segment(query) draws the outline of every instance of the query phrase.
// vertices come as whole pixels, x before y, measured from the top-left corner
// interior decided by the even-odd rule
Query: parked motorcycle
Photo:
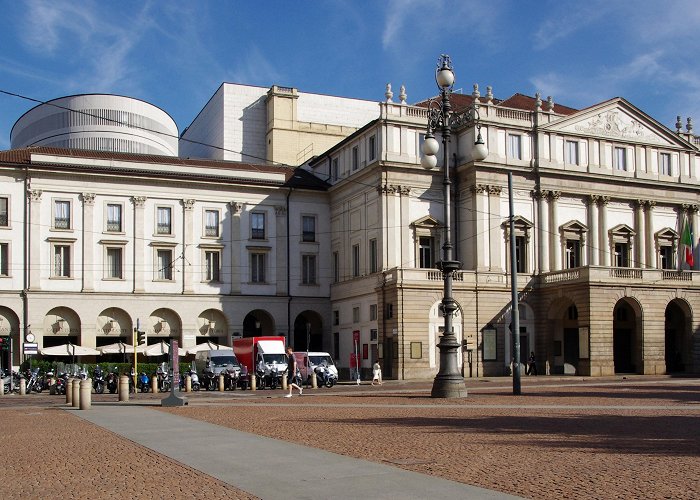
[[[163,364],[159,366],[156,373],[158,384],[158,388],[159,392],[165,392],[170,391],[171,382],[167,367],[164,362]]]
[[[185,381],[186,375],[189,375],[191,384],[190,386],[192,391],[200,391],[200,385],[199,378],[195,370],[191,369],[184,374],[181,374],[180,379],[180,391],[185,390],[186,386],[186,382]]]
[[[203,372],[201,383],[202,388],[208,391],[216,390],[216,378],[213,372],[210,368],[205,368]]]
[[[150,388],[150,379],[146,373],[145,372],[141,372],[141,373],[138,377],[138,379],[137,388],[140,392],[145,393],[149,392]]]
[[[26,381],[25,390],[27,394],[31,393],[33,391],[39,393],[41,393],[43,390],[42,384],[39,377],[39,368],[32,370],[27,370],[27,374]]]
[[[107,375],[105,379],[105,383],[106,387],[110,394],[116,393],[118,389],[119,377],[116,367],[113,371],[110,371]]]
[[[104,393],[105,383],[103,372],[99,365],[97,365],[93,371],[93,388],[98,395]]]
[[[56,394],[63,395],[67,394],[66,393],[67,382],[68,378],[68,374],[64,372],[64,373],[59,374],[59,376],[56,380],[56,385],[55,390]]]
[[[4,387],[4,393],[6,394],[10,392],[12,387],[12,375],[8,372],[10,371],[4,371],[2,375],[2,383]]]
[[[262,365],[259,365],[256,371],[256,377],[258,388],[261,389],[269,388],[275,390],[281,383],[281,377],[285,374],[279,371],[278,367],[274,365],[262,367]]]
[[[323,365],[317,365],[314,369],[315,374],[316,372],[317,384],[319,386],[324,386],[328,388],[332,388],[335,383],[337,383],[337,377],[327,366]]]

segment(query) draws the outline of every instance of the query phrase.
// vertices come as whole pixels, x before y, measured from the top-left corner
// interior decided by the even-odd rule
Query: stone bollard
[[[189,392],[188,393],[192,391],[192,380],[191,375],[187,375],[185,378],[185,392]]]
[[[1,377],[0,380],[0,396],[3,396],[4,394],[4,381],[1,380]]]
[[[80,404],[80,384],[81,380],[79,378],[75,378],[72,382],[72,388],[71,386],[72,396],[72,408],[79,408]]]
[[[19,383],[19,394],[22,395],[26,395],[26,381],[24,377],[21,377]]]
[[[256,391],[257,387],[256,388],[257,382],[257,380],[255,374],[250,374],[250,387],[252,391]]]
[[[317,376],[315,371],[312,371],[311,376],[311,380],[313,390],[318,388]]]
[[[119,378],[119,391],[118,389],[119,397],[119,401],[129,401],[129,377],[126,375],[121,375]]]
[[[65,387],[66,404],[72,406],[72,378],[68,378],[65,380],[65,384],[64,389]]]
[[[151,378],[151,390],[153,393],[157,393],[159,392],[158,383],[158,379],[157,375],[153,375]]]
[[[286,391],[288,390],[288,386],[286,372],[281,374],[281,385],[283,390]]]
[[[222,374],[221,373],[218,377],[218,388],[219,392],[224,392],[225,389],[224,384],[224,375]]]
[[[79,389],[80,397],[79,406],[80,410],[87,410],[91,408],[92,379],[89,378],[84,380],[80,380],[79,385]]]

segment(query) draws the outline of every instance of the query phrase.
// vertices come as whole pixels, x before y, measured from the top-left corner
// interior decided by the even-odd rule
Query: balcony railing
[[[62,217],[55,217],[54,222],[54,228],[59,229],[70,229],[70,218]]]
[[[210,237],[218,237],[219,235],[219,230],[218,226],[206,226],[205,229],[205,236]]]

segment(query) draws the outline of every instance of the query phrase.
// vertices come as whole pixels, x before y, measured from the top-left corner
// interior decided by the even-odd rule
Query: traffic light
[[[139,344],[147,344],[147,333],[144,331],[139,331],[138,334]]]
[[[9,337],[0,337],[0,351],[8,351],[9,349]]]

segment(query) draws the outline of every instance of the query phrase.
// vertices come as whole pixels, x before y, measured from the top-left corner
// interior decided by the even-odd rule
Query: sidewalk
[[[122,406],[116,405],[96,405],[89,411],[66,410],[77,416],[139,444],[265,500],[314,499],[355,499],[359,498],[415,500],[429,498],[505,499],[518,497],[368,461],[356,459],[317,449],[236,430],[155,410],[144,406]]]

